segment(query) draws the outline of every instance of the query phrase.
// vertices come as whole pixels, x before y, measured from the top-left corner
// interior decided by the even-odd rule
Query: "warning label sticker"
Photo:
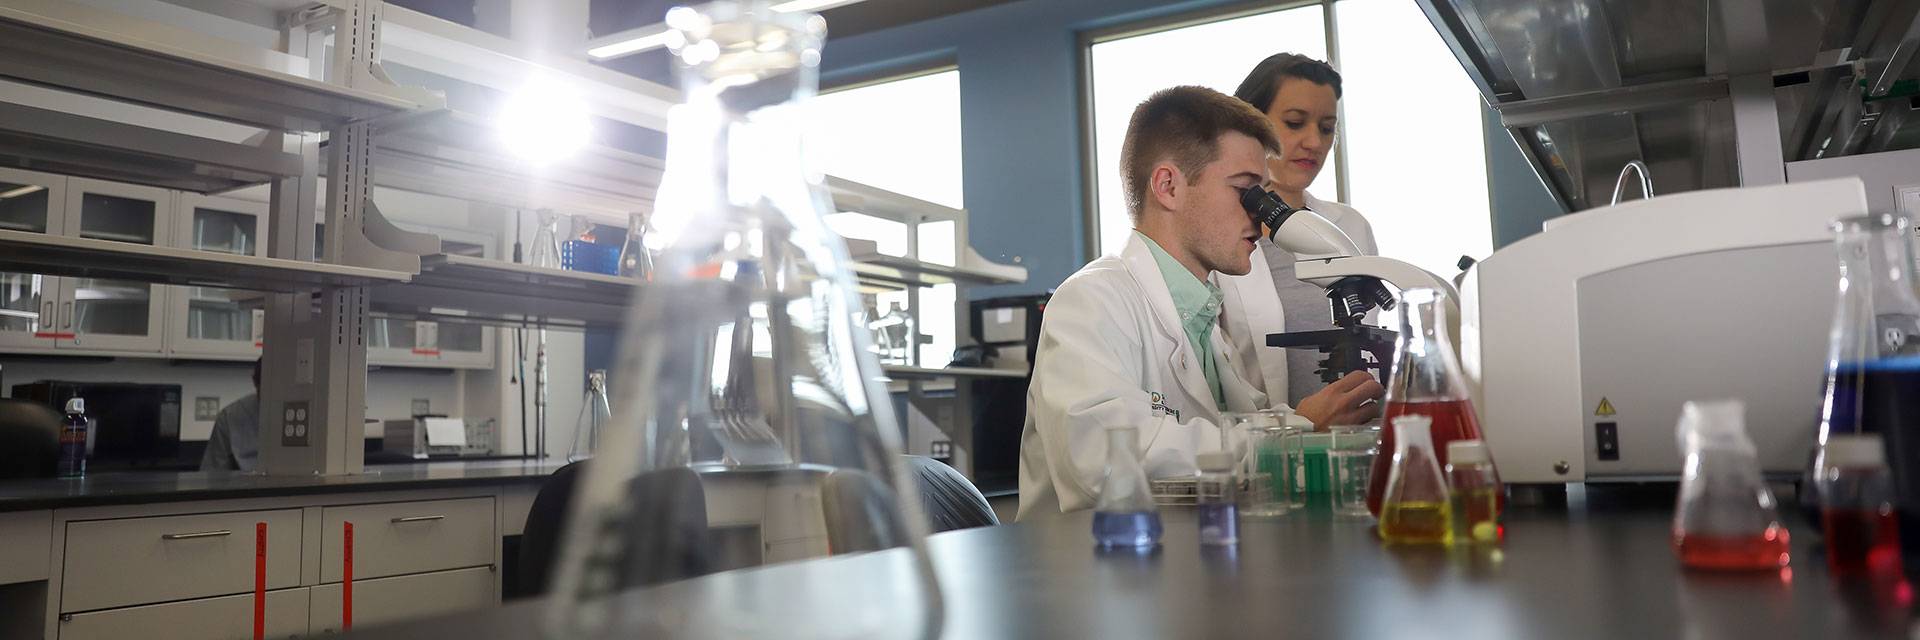
[[[1603,397],[1594,411],[1594,416],[1605,417],[1610,417],[1616,414],[1615,409],[1608,398]]]

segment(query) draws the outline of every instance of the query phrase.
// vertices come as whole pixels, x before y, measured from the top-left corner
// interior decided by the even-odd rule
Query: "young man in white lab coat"
[[[1212,273],[1247,274],[1260,231],[1239,203],[1240,191],[1265,182],[1268,156],[1281,150],[1265,115],[1235,98],[1202,87],[1178,87],[1158,92],[1136,108],[1122,146],[1122,178],[1136,231],[1120,255],[1097,258],[1065,281],[1050,299],[1040,335],[1021,446],[1019,519],[1093,508],[1106,465],[1105,428],[1128,425],[1137,429],[1145,469],[1150,479],[1194,473],[1196,453],[1220,448],[1219,426],[1223,412],[1266,408],[1267,396],[1241,378],[1230,343],[1216,329],[1223,294],[1209,281]]]

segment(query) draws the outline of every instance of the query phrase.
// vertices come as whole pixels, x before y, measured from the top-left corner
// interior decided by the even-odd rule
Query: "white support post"
[[[1773,83],[1771,55],[1765,9],[1761,0],[1719,0],[1718,16],[1724,43],[1730,96],[1734,116],[1736,155],[1741,186],[1760,186],[1785,183],[1785,161]]]

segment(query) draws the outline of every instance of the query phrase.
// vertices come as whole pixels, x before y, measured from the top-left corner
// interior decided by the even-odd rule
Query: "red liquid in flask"
[[[1378,518],[1387,486],[1396,440],[1393,427],[1395,417],[1406,415],[1422,415],[1430,417],[1433,446],[1441,465],[1447,464],[1447,444],[1456,440],[1481,439],[1481,433],[1473,408],[1468,400],[1456,400],[1389,402],[1385,409],[1384,426],[1381,430],[1381,441],[1369,473],[1369,486],[1366,500],[1369,511]],[[1500,507],[1504,508],[1504,498],[1500,499]]]
[[[1774,569],[1789,566],[1789,533],[1776,525],[1760,533],[1748,536],[1723,536],[1674,534],[1673,544],[1682,564],[1692,568],[1718,570],[1743,570]]]
[[[1848,509],[1824,509],[1821,516],[1827,556],[1831,572],[1840,575],[1895,573],[1901,570],[1897,519],[1891,511]]]

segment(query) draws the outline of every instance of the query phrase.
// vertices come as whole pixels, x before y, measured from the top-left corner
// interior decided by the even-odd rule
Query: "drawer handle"
[[[434,515],[432,516],[398,517],[390,520],[390,523],[397,524],[433,521],[442,520],[446,517],[442,515]]]
[[[181,540],[229,536],[233,532],[230,530],[218,530],[214,531],[210,531],[190,533],[164,534],[160,537],[164,540]]]

